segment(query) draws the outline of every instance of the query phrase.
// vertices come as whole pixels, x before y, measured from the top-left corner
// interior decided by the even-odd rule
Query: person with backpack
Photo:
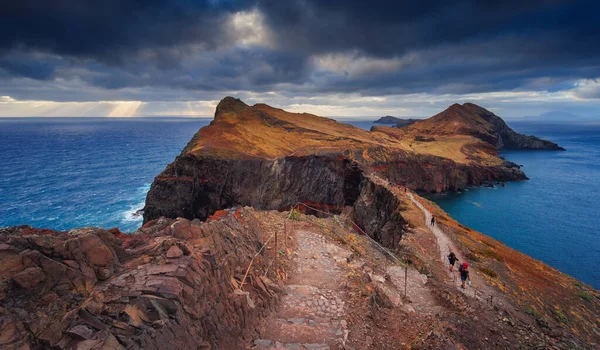
[[[463,262],[460,266],[459,264],[459,271],[461,279],[462,284],[461,285],[462,288],[464,289],[467,281],[470,280],[469,275],[468,264],[467,262]]]
[[[431,222],[431,226],[434,226],[435,224],[435,219],[432,215]]]
[[[455,254],[454,252],[450,252],[448,256],[447,255],[450,266],[450,271],[453,271],[453,266],[454,268],[455,263],[458,259]]]

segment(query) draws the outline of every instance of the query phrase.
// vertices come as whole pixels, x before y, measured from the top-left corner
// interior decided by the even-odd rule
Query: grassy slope
[[[579,335],[591,340],[600,338],[593,328],[600,331],[600,293],[592,288],[546,264],[527,255],[519,252],[490,237],[466,227],[453,219],[438,206],[434,203],[422,197],[417,197],[422,204],[436,217],[439,225],[445,226],[445,230],[462,250],[463,254],[469,258],[473,266],[477,268],[491,285],[496,287],[517,304],[521,307],[522,311],[535,318],[558,323]]]

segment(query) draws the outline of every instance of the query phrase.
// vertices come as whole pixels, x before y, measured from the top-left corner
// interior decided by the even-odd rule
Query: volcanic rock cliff
[[[238,99],[227,97],[218,104],[214,120],[195,135],[182,152],[154,181],[148,194],[144,214],[144,222],[163,216],[205,219],[216,210],[237,205],[247,205],[262,209],[277,209],[288,208],[298,202],[312,203],[335,211],[354,204],[365,192],[371,174],[377,174],[392,182],[419,191],[436,192],[461,189],[491,181],[506,181],[527,179],[519,167],[498,157],[495,145],[470,135],[440,135],[415,131],[411,134],[396,128],[378,127],[369,132],[334,120],[309,114],[290,113],[264,104],[249,106]]]

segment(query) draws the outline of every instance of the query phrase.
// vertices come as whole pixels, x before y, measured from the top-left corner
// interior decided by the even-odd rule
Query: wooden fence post
[[[285,253],[287,257],[287,241],[288,237],[287,226],[287,221],[284,221],[284,241]]]
[[[405,264],[405,294],[404,292],[406,298],[407,295],[407,272],[408,264]]]

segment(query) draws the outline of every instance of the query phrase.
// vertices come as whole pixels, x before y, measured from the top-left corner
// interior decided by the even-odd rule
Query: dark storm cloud
[[[412,49],[426,48],[437,44],[487,38],[509,33],[525,35],[560,29],[581,39],[591,40],[598,32],[597,5],[590,1],[524,1],[520,2],[500,1],[420,1],[404,2],[387,0],[371,2],[359,0],[331,1],[300,0],[296,1],[263,1],[260,6],[274,30],[281,32],[282,44],[313,52],[326,52],[351,49],[360,50],[371,55],[384,56],[398,55]]]
[[[421,92],[460,93],[528,89],[564,89],[570,80],[597,78],[600,74],[600,27],[597,17],[600,6],[594,1],[435,1],[429,0],[405,2],[393,1],[332,0],[178,1],[156,0],[90,0],[36,1],[9,1],[1,7],[0,15],[0,85],[11,78],[78,80],[102,89],[112,89],[157,87],[197,91],[272,91],[302,94],[322,92],[358,92],[362,94],[383,94]],[[257,11],[269,35],[240,46],[226,26],[232,15],[240,11]],[[245,35],[246,29],[232,34]]]
[[[0,50],[6,51],[16,48],[26,48],[38,51],[47,51],[62,55],[103,60],[111,60],[124,59],[122,55],[147,48],[152,49],[168,47],[187,42],[200,42],[213,47],[219,39],[220,23],[224,15],[247,7],[247,1],[137,0],[48,0],[44,1],[30,0],[9,0],[1,6],[0,19]]]

